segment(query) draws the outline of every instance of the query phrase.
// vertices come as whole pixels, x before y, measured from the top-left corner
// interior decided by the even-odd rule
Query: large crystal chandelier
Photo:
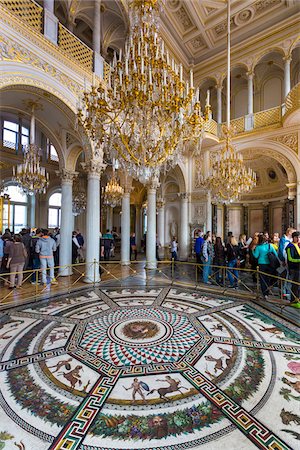
[[[228,0],[227,17],[228,34],[227,59],[227,125],[223,127],[223,132],[225,139],[225,144],[221,151],[211,163],[207,174],[199,176],[200,185],[211,192],[213,201],[217,203],[222,203],[227,204],[238,200],[240,196],[253,189],[256,184],[256,174],[249,168],[244,165],[242,155],[236,152],[232,144],[232,139],[234,131],[230,126],[230,0]]]
[[[114,56],[107,87],[101,83],[96,87],[95,78],[90,92],[85,90],[83,100],[78,107],[78,121],[84,128],[89,137],[100,145],[104,143],[110,157],[119,160],[120,164],[130,175],[144,183],[153,177],[157,177],[162,169],[167,170],[179,162],[184,141],[193,139],[196,144],[200,143],[204,130],[204,123],[209,117],[210,107],[208,103],[204,116],[201,111],[199,90],[194,89],[193,74],[191,70],[189,81],[185,82],[183,76],[183,66],[176,64],[165,47],[159,33],[159,16],[164,2],[160,0],[131,0],[129,9],[131,26],[129,37],[126,41],[124,51],[120,49],[119,56]]]
[[[29,195],[33,195],[45,193],[49,183],[49,176],[45,168],[40,166],[40,156],[41,150],[35,143],[35,117],[34,115],[35,103],[32,103],[32,112],[30,130],[30,144],[24,148],[24,156],[23,163],[13,167],[13,180],[17,183],[24,193]]]
[[[113,176],[102,190],[103,196],[103,201],[105,205],[110,206],[113,208],[121,204],[122,197],[124,193],[124,189],[120,186],[114,172],[113,171]]]
[[[40,150],[35,144],[31,144],[26,146],[24,150],[24,156],[23,163],[13,167],[13,180],[19,185],[23,192],[29,195],[33,195],[45,193],[49,183],[49,176],[45,168],[40,166],[40,158],[39,154]]]

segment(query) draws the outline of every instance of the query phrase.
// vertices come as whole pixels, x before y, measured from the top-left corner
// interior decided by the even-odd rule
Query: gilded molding
[[[1,51],[0,60],[5,61],[11,61],[20,62],[31,65],[36,68],[41,70],[48,75],[54,78],[65,87],[66,87],[71,91],[77,96],[82,95],[82,87],[77,83],[73,81],[66,75],[62,72],[56,69],[55,67],[39,57],[25,47],[19,44],[15,41],[7,38],[0,34],[0,49]],[[72,104],[72,110],[74,107]]]
[[[81,64],[77,64],[74,60],[60,50],[58,46],[54,44],[50,41],[42,34],[38,32],[32,27],[28,25],[14,15],[10,13],[4,8],[0,4],[0,12],[1,22],[14,30],[19,34],[26,38],[29,42],[33,42],[40,50],[45,51],[48,55],[53,57],[57,61],[64,64],[75,73],[81,75],[82,77],[87,76],[92,80],[92,72],[84,68]],[[68,78],[68,84],[71,80]]]
[[[296,132],[294,133],[278,136],[270,139],[279,142],[287,146],[288,147],[297,154],[298,154],[298,133]]]
[[[63,183],[67,183],[72,184],[74,180],[78,175],[78,172],[73,171],[63,168],[61,170],[57,171],[55,171],[56,175],[61,179]]]

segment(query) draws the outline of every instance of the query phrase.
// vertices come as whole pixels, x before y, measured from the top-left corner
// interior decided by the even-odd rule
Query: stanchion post
[[[259,289],[260,285],[259,276],[259,266],[257,266],[256,269],[256,286],[257,294],[257,298],[259,298]]]
[[[96,261],[97,263],[96,259],[94,259],[94,263],[92,264],[94,264],[93,268],[94,266],[93,275],[94,273],[94,277],[93,284],[95,288],[96,278]]]

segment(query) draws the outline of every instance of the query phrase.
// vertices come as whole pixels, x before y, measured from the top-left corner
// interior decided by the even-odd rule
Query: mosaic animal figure
[[[219,358],[215,358],[211,355],[208,355],[204,357],[207,361],[214,362],[216,363],[214,367],[214,371],[216,374],[217,370],[220,370],[222,371],[226,368],[224,367],[223,366],[223,359],[224,357]]]
[[[282,379],[283,383],[287,384],[288,385],[292,388],[298,393],[300,394],[300,380],[295,382],[293,382],[284,377]],[[295,376],[294,373],[293,375],[289,375],[291,376]]]
[[[260,326],[260,331],[267,332],[273,335],[273,336],[278,335],[283,333],[283,331],[277,327],[276,326],[270,327],[262,327],[261,324],[256,323],[256,325]]]
[[[49,370],[51,368],[55,368],[55,370],[51,373],[54,373],[61,369],[63,366],[66,370],[70,370],[71,368],[70,362],[72,361],[72,358],[68,358],[67,360],[63,360],[59,361],[56,365],[52,366],[48,366]]]
[[[81,376],[79,372],[82,370],[82,366],[81,365],[77,365],[74,369],[69,372],[62,372],[64,378],[68,380],[70,383],[72,389],[75,389],[76,384],[78,383],[80,387],[82,385]]]
[[[283,407],[280,414],[280,416],[282,420],[283,424],[288,425],[292,422],[293,422],[297,425],[300,425],[300,417],[288,411],[285,411],[285,410]]]
[[[162,400],[163,399],[169,401],[169,399],[165,396],[169,393],[170,393],[178,391],[182,393],[181,389],[185,389],[188,390],[190,389],[183,386],[180,386],[181,382],[180,380],[171,378],[170,376],[166,376],[164,380],[158,379],[155,381],[166,382],[170,385],[167,387],[163,387],[156,389],[151,390],[147,395],[149,395],[157,391],[157,392]]]

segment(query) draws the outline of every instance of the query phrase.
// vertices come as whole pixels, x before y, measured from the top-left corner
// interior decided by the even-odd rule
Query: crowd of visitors
[[[59,228],[55,228],[53,232],[49,232],[49,230],[38,228],[33,231],[23,228],[19,234],[15,234],[7,228],[4,233],[0,238],[0,267],[1,273],[10,273],[10,278],[5,280],[6,286],[12,289],[21,287],[23,279],[23,272],[32,270],[31,283],[35,284],[39,282],[37,269],[41,269],[41,283],[45,285],[48,283],[57,284],[55,276],[55,269],[59,264],[60,232]],[[72,233],[72,264],[84,259],[83,252],[84,240],[79,230]]]
[[[197,272],[204,284],[211,284],[211,277],[213,272],[217,283],[223,285],[227,282],[231,288],[238,289],[240,280],[240,268],[252,269],[253,282],[259,281],[263,297],[267,300],[277,283],[276,276],[280,276],[284,280],[282,284],[282,296],[289,301],[293,307],[300,308],[300,272],[300,232],[290,227],[281,237],[276,232],[270,237],[268,232],[256,233],[247,239],[246,234],[241,234],[238,240],[230,231],[224,243],[220,236],[215,236],[210,232],[205,233],[200,232],[196,237],[194,249],[198,265]],[[46,229],[37,229],[33,232],[29,229],[24,229],[18,234],[13,234],[8,228],[0,238],[0,262],[1,272],[10,274],[5,283],[11,289],[20,287],[23,280],[22,271],[33,270],[31,277],[32,284],[40,282],[45,285],[48,283],[57,284],[55,276],[55,267],[59,265],[59,254],[61,239],[60,231],[57,227],[51,233]],[[114,255],[115,247],[119,237],[115,230],[107,230],[102,236],[100,232],[100,260],[109,261]],[[84,262],[84,238],[78,229],[72,233],[72,264]],[[130,237],[130,259],[137,260],[137,247],[136,236],[133,232]],[[174,235],[169,245],[171,257],[175,262],[178,258],[178,242]],[[161,245],[156,235],[156,256],[159,262],[159,250]],[[41,280],[37,279],[36,269],[40,269]],[[255,279],[259,272],[259,280]]]
[[[300,308],[300,285],[295,283],[300,283],[300,232],[292,228],[288,228],[283,236],[279,238],[279,233],[275,233],[270,237],[268,232],[260,233],[256,233],[248,239],[245,234],[241,234],[238,241],[230,231],[224,243],[220,237],[217,237],[208,232],[204,235],[201,231],[196,237],[194,248],[196,256],[196,260],[202,269],[202,274],[203,282],[207,284],[211,284],[209,278],[214,270],[217,283],[224,283],[224,273],[226,273],[229,281],[229,287],[237,289],[239,281],[239,268],[251,268],[254,283],[257,275],[256,269],[259,268],[259,279],[262,295],[266,301],[272,293],[272,288],[276,285],[277,281],[275,277],[279,276],[285,280],[283,284],[283,297],[288,300],[293,307]],[[227,267],[226,271],[220,268]]]

